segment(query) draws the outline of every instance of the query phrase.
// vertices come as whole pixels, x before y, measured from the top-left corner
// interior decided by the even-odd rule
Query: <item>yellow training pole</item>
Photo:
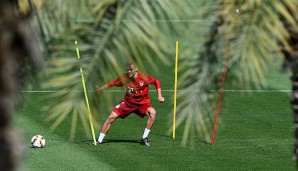
[[[177,82],[178,66],[178,41],[176,41],[176,52],[175,67],[175,73],[174,88],[174,107],[173,122],[173,138],[175,138],[176,130],[176,104],[177,88]]]
[[[87,93],[85,83],[83,72],[82,67],[80,67],[80,69],[82,80],[83,87],[86,101],[87,106],[89,115],[90,124],[92,132],[93,139],[94,143],[94,145],[97,145],[96,141],[95,136],[94,130],[92,122],[92,117],[89,104]],[[80,57],[79,50],[77,45],[78,45],[77,41],[75,41],[76,46],[76,50],[78,59],[80,59]]]

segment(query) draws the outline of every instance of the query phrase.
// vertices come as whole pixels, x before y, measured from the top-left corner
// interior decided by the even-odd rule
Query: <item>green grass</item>
[[[89,139],[84,135],[84,131],[80,127],[75,142],[68,141],[69,133],[68,121],[60,126],[59,130],[52,132],[48,130],[49,124],[42,119],[45,117],[38,109],[40,105],[39,99],[45,94],[41,93],[28,93],[24,94],[25,103],[20,108],[19,113],[15,119],[15,124],[18,128],[22,128],[26,142],[27,152],[27,156],[24,162],[24,167],[28,170],[137,170],[247,170],[295,170],[294,163],[292,160],[293,135],[292,117],[289,103],[289,98],[287,93],[242,93],[230,92],[224,94],[223,102],[220,115],[221,121],[218,126],[218,132],[213,146],[200,141],[197,138],[195,148],[185,147],[181,146],[182,128],[177,128],[177,138],[173,139],[167,134],[169,113],[172,107],[170,104],[162,104],[152,103],[158,110],[158,116],[153,129],[149,136],[152,146],[148,148],[144,146],[139,145],[138,141],[143,132],[146,119],[141,119],[134,115],[129,116],[126,120],[116,120],[106,138],[106,143],[96,146],[92,146],[88,145]],[[35,134],[41,134],[45,136],[46,140],[46,147],[42,149],[30,148],[30,139]],[[170,97],[171,93],[165,93],[165,96]]]
[[[69,141],[70,127],[71,118],[66,119],[54,132],[49,129],[51,122],[45,121],[47,113],[41,112],[40,108],[49,102],[41,100],[48,93],[22,93],[22,104],[18,107],[14,122],[15,127],[23,133],[26,147],[26,157],[22,166],[25,170],[34,171],[67,170],[129,170],[197,170],[208,171],[221,170],[225,171],[238,170],[254,170],[267,171],[296,170],[292,155],[294,141],[293,134],[292,114],[288,92],[254,92],[250,93],[238,92],[224,92],[222,102],[219,122],[215,142],[213,146],[201,140],[197,137],[194,145],[185,147],[181,145],[183,127],[177,128],[176,139],[172,139],[167,133],[171,123],[173,103],[173,92],[163,92],[167,103],[161,104],[156,101],[156,93],[151,93],[152,99],[152,105],[157,109],[157,119],[149,137],[152,147],[140,146],[138,141],[143,133],[146,119],[140,119],[135,115],[131,115],[125,120],[119,119],[115,121],[103,144],[96,146],[89,145],[91,133],[88,137],[79,122],[75,142]],[[278,71],[279,63],[273,66],[268,76],[268,86],[263,88],[273,90],[290,89],[289,75]],[[163,74],[153,73],[155,77],[160,79],[164,89],[173,89],[173,77],[168,76],[172,66],[160,67]],[[34,134],[42,134],[46,139],[46,147],[41,149],[31,148],[30,140]],[[123,92],[113,92],[115,104],[122,98]],[[101,114],[101,118],[105,119],[111,109],[107,108],[105,113]],[[218,97],[218,92],[214,91],[214,96]],[[228,84],[227,89],[234,88]],[[95,130],[97,138],[99,130]],[[244,89],[239,86],[234,89]]]

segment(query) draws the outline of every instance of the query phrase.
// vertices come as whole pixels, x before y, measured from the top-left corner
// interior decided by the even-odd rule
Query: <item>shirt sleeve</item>
[[[107,83],[108,87],[112,87],[115,86],[119,87],[123,86],[123,82],[122,82],[120,77],[118,78],[117,78]]]
[[[146,79],[148,82],[148,84],[155,85],[156,89],[157,89],[161,88],[161,84],[160,81],[153,77],[149,75],[146,75]]]

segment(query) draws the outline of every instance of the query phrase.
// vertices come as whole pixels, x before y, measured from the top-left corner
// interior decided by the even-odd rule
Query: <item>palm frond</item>
[[[251,79],[255,86],[259,88],[263,85],[265,78],[264,74],[268,65],[275,55],[271,52],[275,52],[279,51],[279,46],[278,41],[288,49],[290,48],[286,40],[289,35],[279,18],[283,16],[289,19],[292,23],[294,18],[290,19],[290,13],[285,9],[289,8],[281,1],[264,1],[263,3],[259,3],[256,1],[245,1],[237,6],[226,6],[218,13],[226,20],[221,29],[224,30],[223,35],[226,39],[230,41],[232,45],[232,54],[231,67],[238,72],[237,77],[248,89],[251,85],[246,81]],[[238,15],[234,12],[235,8],[239,8],[242,14]],[[296,1],[287,1],[288,5],[295,5]],[[230,3],[236,5],[236,1]],[[230,33],[233,36],[228,37]]]
[[[191,49],[180,55],[182,59],[181,59],[179,72],[180,74],[178,84],[179,90],[177,99],[180,101],[177,107],[177,122],[176,127],[180,127],[181,125],[185,125],[184,130],[182,144],[186,145],[189,141],[192,145],[198,139],[209,142],[211,137],[210,135],[212,124],[213,116],[211,112],[214,108],[213,99],[209,91],[211,87],[215,87],[212,83],[212,78],[214,78],[217,72],[223,68],[223,64],[216,58],[216,54],[220,52],[215,52],[216,46],[216,37],[218,33],[218,25],[222,23],[218,21],[211,15],[206,18],[206,16],[217,8],[216,4],[212,6],[211,2],[201,2],[196,5],[201,6],[204,11],[200,11],[197,15],[197,19],[205,22],[200,22],[200,25],[194,24],[196,31],[189,33],[195,35],[187,35],[187,37],[195,37],[190,44]]]
[[[198,56],[194,56],[190,59],[183,61],[182,66],[188,68],[189,72],[185,71],[180,78],[181,86],[180,84],[181,91],[177,94],[182,101],[177,108],[177,128],[186,121],[183,142],[185,144],[192,134],[196,137],[204,137],[207,142],[210,140],[211,128],[215,111],[212,99],[212,95],[209,90],[216,84],[217,77],[221,76],[222,70],[224,67],[225,56],[229,43],[231,46],[231,58],[229,62],[229,73],[231,80],[235,79],[247,88],[251,88],[252,85],[258,88],[262,87],[266,76],[265,73],[267,67],[271,60],[280,55],[275,53],[279,51],[279,44],[283,44],[287,49],[291,49],[286,39],[290,36],[280,20],[280,16],[288,19],[296,28],[297,24],[288,11],[294,12],[298,8],[297,2],[293,0],[285,2],[281,1],[272,1],[244,0],[242,1],[232,0],[230,1],[220,1],[214,13],[208,13],[209,18],[214,18],[213,24],[209,25],[210,29],[203,31],[198,40],[203,40],[198,42],[200,49]],[[235,9],[239,9],[240,13],[236,13]],[[205,37],[202,35],[209,35]]]
[[[50,118],[54,120],[53,128],[55,128],[66,118],[73,114],[71,131],[73,135],[75,132],[76,115],[79,115],[86,130],[87,136],[90,136],[87,126],[88,124],[86,116],[88,115],[85,104],[76,105],[80,100],[84,99],[81,80],[79,73],[79,66],[83,68],[85,80],[87,85],[88,95],[91,102],[91,111],[106,112],[106,106],[111,106],[111,93],[104,92],[97,96],[94,92],[96,85],[101,85],[123,73],[123,70],[127,61],[135,61],[141,70],[145,71],[149,67],[157,71],[154,61],[155,59],[168,65],[168,54],[172,53],[170,48],[171,42],[167,41],[167,37],[163,33],[164,28],[157,24],[157,19],[179,19],[183,13],[176,13],[168,9],[178,10],[183,1],[173,1],[167,0],[161,1],[109,0],[105,0],[99,2],[93,6],[92,10],[86,9],[83,11],[90,17],[88,21],[74,23],[63,32],[49,34],[49,44],[48,46],[51,57],[48,67],[48,71],[50,78],[44,85],[48,89],[59,90],[50,97],[56,99],[50,106],[55,106],[49,113]],[[81,60],[77,61],[75,53],[74,40],[79,42],[79,48],[81,56]],[[99,118],[95,115],[93,123],[98,123]],[[57,23],[63,26],[65,23]],[[99,129],[98,125],[94,128]],[[45,15],[51,15],[50,13]]]

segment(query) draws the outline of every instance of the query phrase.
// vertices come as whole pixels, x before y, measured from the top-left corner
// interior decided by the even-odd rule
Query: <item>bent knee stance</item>
[[[156,112],[154,108],[149,108],[147,112],[147,114],[150,119],[151,120],[155,120],[156,116]]]
[[[111,118],[109,117],[106,121],[107,124],[110,124],[114,122],[115,118]]]
[[[110,124],[113,123],[118,116],[116,113],[111,113],[108,117],[105,122],[106,124]]]

